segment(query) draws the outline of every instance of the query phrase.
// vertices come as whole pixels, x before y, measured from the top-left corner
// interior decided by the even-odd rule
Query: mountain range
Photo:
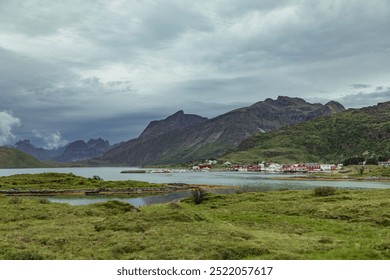
[[[251,140],[281,129],[286,129],[293,125],[301,123],[308,123],[312,120],[325,116],[338,115],[346,110],[339,102],[331,101],[325,104],[307,102],[300,98],[293,98],[285,96],[280,96],[274,100],[269,98],[247,107],[239,108],[210,119],[193,114],[186,114],[181,110],[164,119],[150,122],[137,139],[133,139],[111,146],[107,140],[100,139],[91,139],[87,142],[82,140],[76,141],[58,149],[50,150],[35,147],[29,140],[20,141],[15,144],[16,148],[43,161],[72,162],[83,161],[83,164],[110,164],[133,166],[184,163],[204,159],[218,158],[232,151],[241,153],[247,147],[251,146],[256,140]]]
[[[285,126],[311,120],[319,117],[341,112],[346,110],[339,102],[331,101],[324,105],[319,103],[309,103],[302,99],[280,96],[275,100],[267,99],[247,107],[237,109],[211,119],[207,119],[196,115],[188,115],[180,111],[164,120],[151,122],[139,137],[120,144],[106,152],[100,159],[110,163],[130,165],[131,166],[165,164],[183,163],[195,160],[218,157],[230,150],[235,148],[244,140],[256,133],[276,130]]]
[[[100,156],[106,152],[110,147],[109,141],[99,138],[97,139],[91,139],[87,142],[81,140],[75,141],[57,149],[48,149],[38,148],[31,144],[29,140],[25,140],[19,141],[15,144],[15,148],[21,151],[33,156],[37,159],[44,161],[71,162],[75,162],[92,158]]]

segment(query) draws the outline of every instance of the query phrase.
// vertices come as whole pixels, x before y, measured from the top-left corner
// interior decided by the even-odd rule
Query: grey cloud
[[[29,36],[43,36],[52,34],[58,32],[59,29],[66,27],[71,27],[83,20],[88,14],[94,12],[94,5],[97,9],[99,6],[98,1],[92,1],[96,4],[90,6],[91,2],[85,1],[71,0],[64,2],[60,1],[40,0],[24,0],[20,1],[2,0],[0,3],[0,16],[1,14],[0,26],[1,30],[20,33]]]
[[[370,106],[379,103],[390,101],[390,90],[386,90],[388,91],[383,91],[367,93],[358,93],[347,95],[337,100],[345,106],[349,108],[357,108]]]
[[[350,86],[354,89],[364,89],[372,87],[370,85],[362,84],[354,84]]]
[[[14,116],[10,113],[6,111],[0,111],[0,145],[8,144],[10,140],[15,138],[14,134],[12,132],[13,128],[19,126],[20,124],[20,119]]]
[[[0,2],[0,78],[0,102],[3,110],[11,110],[21,121],[21,125],[12,129],[16,136],[30,137],[33,130],[57,132],[70,141],[81,138],[102,137],[114,142],[136,137],[150,120],[162,118],[180,109],[209,117],[271,97],[282,95],[296,96],[315,101],[336,99],[348,106],[364,106],[388,98],[388,66],[390,62],[389,50],[390,2],[383,0],[374,0],[369,3],[359,0],[331,1],[327,0],[263,1],[242,0],[212,1],[135,1],[88,1],[72,0],[65,2],[38,0],[11,1],[5,0]],[[357,93],[360,89],[366,93]]]
[[[58,131],[50,132],[44,131],[46,132],[39,131],[35,129],[32,132],[35,137],[39,139],[42,139],[44,143],[44,148],[49,149],[57,149],[66,145],[68,142],[67,140],[63,139],[61,133]]]

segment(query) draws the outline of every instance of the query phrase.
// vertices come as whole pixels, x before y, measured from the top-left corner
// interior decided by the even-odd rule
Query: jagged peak
[[[30,140],[26,139],[18,141],[15,145],[24,144],[31,144]]]
[[[333,112],[331,113],[341,112],[346,110],[344,106],[340,103],[336,101],[332,100],[325,104],[326,108],[327,107]]]
[[[304,99],[297,97],[292,97],[279,95],[276,99],[269,98],[265,99],[265,101],[263,102],[274,104],[286,104],[286,103],[290,104],[294,104],[298,102],[299,103],[307,103]]]
[[[171,115],[164,119],[160,120],[151,121],[147,127],[144,130],[139,137],[142,139],[154,137],[167,132],[174,129],[187,127],[207,120],[207,118],[192,114],[185,114],[183,110],[180,110],[175,113]]]
[[[180,110],[175,113],[167,117],[165,120],[169,121],[170,120],[180,118],[186,116],[186,115],[183,110]]]
[[[100,138],[94,139],[92,138],[88,140],[87,144],[96,143],[105,143],[109,141],[107,140],[105,140],[99,137]]]
[[[178,111],[171,116],[180,115],[184,115],[184,111],[182,110],[180,110]]]
[[[291,97],[279,95],[276,99],[268,98],[263,101],[258,102],[252,105],[251,107],[262,107],[265,105],[269,106],[270,105],[276,107],[283,107],[296,106],[300,106],[313,105],[322,106],[322,104],[313,104],[309,103],[303,99],[298,97]]]

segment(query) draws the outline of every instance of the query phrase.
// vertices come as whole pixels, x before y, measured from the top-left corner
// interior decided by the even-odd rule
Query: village
[[[233,164],[228,161],[222,164],[222,169],[226,171],[253,172],[258,172],[281,173],[293,173],[300,172],[304,173],[309,172],[330,172],[342,168],[342,164],[335,165],[335,164],[306,163],[285,164],[273,163],[246,164]],[[213,169],[217,164],[217,160],[209,160],[204,163],[192,166],[192,170],[197,171],[209,171]],[[220,170],[221,168],[216,168]]]
[[[194,166],[192,168],[193,171],[209,171],[213,169],[223,170],[227,171],[254,172],[283,173],[295,173],[299,172],[304,173],[319,173],[324,172],[324,173],[342,169],[344,164],[333,164],[311,163],[299,163],[289,164],[269,163],[261,162],[263,163],[245,164],[234,164],[228,161],[224,162],[222,166],[215,160],[206,160],[205,162]],[[390,166],[390,160],[383,162],[378,162],[378,166]],[[359,165],[365,165],[365,162],[360,162]]]

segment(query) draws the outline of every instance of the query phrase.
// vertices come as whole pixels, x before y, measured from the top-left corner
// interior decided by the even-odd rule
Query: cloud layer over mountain
[[[389,100],[390,94],[390,38],[387,33],[390,22],[390,2],[385,0],[364,1],[360,0],[290,0],[224,0],[190,1],[168,0],[118,0],[112,1],[72,0],[68,1],[26,0],[19,1],[3,0],[0,4],[0,110],[20,121],[7,126],[13,131],[1,128],[0,141],[5,142],[13,141],[12,134],[17,138],[32,138],[46,146],[43,135],[57,135],[59,141],[104,137],[112,143],[137,137],[150,120],[163,118],[180,109],[208,117],[212,117],[238,107],[281,95],[302,97],[312,102],[326,102],[332,99],[339,101],[347,107],[362,107]]]

